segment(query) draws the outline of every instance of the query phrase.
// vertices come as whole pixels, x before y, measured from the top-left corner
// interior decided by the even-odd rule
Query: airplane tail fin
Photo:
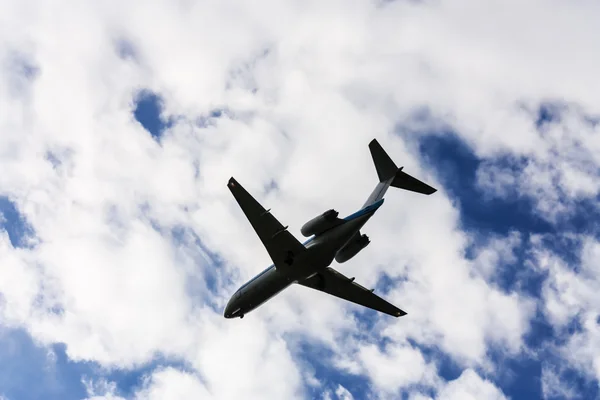
[[[394,162],[377,141],[375,138],[369,144],[370,151],[375,165],[380,183],[381,183],[391,180],[390,186],[428,195],[435,193],[438,190],[434,188],[402,171],[403,167],[398,168]]]

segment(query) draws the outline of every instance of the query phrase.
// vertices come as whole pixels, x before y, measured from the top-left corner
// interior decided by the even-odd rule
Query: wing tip
[[[239,186],[239,183],[234,179],[236,178],[232,177],[228,180],[227,186],[231,189],[237,187],[235,186]]]

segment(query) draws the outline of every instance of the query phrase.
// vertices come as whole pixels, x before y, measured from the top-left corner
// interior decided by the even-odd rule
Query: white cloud
[[[136,393],[135,398],[141,400],[156,400],[160,399],[169,400],[200,398],[204,399],[212,397],[210,393],[197,377],[189,373],[182,372],[172,368],[166,368],[166,369],[154,372],[145,382],[146,387]],[[225,399],[229,397],[221,397]]]
[[[238,398],[242,396],[273,398],[298,398],[302,391],[300,374],[285,342],[277,332],[270,331],[268,325],[260,319],[249,318],[234,321],[226,320],[219,314],[207,313],[199,323],[199,329],[196,333],[198,342],[192,354],[188,355],[194,365],[201,373],[215,398]]]
[[[576,390],[574,390],[566,380],[562,379],[558,373],[551,367],[546,367],[542,369],[541,381],[542,387],[542,392],[544,399],[561,398],[566,398],[573,399],[578,397]]]
[[[555,254],[545,249],[541,249],[536,255],[537,265],[544,271],[548,271],[548,279],[544,282],[543,291],[544,311],[555,328],[562,335],[566,335],[566,344],[558,345],[557,352],[582,374],[600,380],[600,329],[598,324],[600,300],[600,281],[598,277],[598,261],[600,254],[600,242],[592,238],[586,237],[581,237],[582,248],[580,266],[576,269],[568,265]],[[580,328],[569,334],[568,326],[576,321]]]
[[[483,277],[487,279],[493,278],[498,272],[499,268],[503,265],[510,265],[515,264],[518,260],[514,250],[521,245],[521,237],[520,233],[516,231],[512,231],[505,237],[494,237],[490,239],[488,243],[477,248],[477,252],[475,256],[474,265]]]
[[[559,124],[541,133],[534,128],[531,115],[520,107],[555,98],[573,101],[592,113],[600,109],[598,79],[597,3],[531,2],[393,2],[377,7],[375,2],[260,2],[251,4],[170,2],[82,2],[64,7],[33,1],[0,3],[0,193],[13,199],[36,233],[38,244],[31,249],[14,249],[4,231],[0,239],[0,310],[3,323],[22,327],[43,343],[65,342],[69,358],[131,368],[162,354],[186,361],[194,370],[193,374],[167,369],[153,372],[139,397],[158,398],[194,396],[284,398],[303,397],[303,383],[311,383],[290,336],[319,341],[335,354],[330,364],[371,378],[375,391],[396,391],[424,378],[437,383],[437,371],[408,340],[443,350],[462,366],[486,365],[489,346],[500,346],[509,354],[519,353],[534,309],[532,300],[514,290],[503,290],[490,280],[496,267],[510,257],[516,238],[495,239],[471,262],[463,254],[471,239],[460,230],[458,210],[412,150],[414,136],[387,136],[399,123],[414,127],[413,111],[428,108],[435,120],[420,122],[422,129],[448,125],[484,159],[504,155],[530,158],[520,174],[488,164],[479,172],[479,185],[499,196],[525,195],[533,197],[540,213],[550,219],[567,212],[573,200],[597,196],[598,132],[571,109]],[[302,223],[331,206],[348,214],[361,204],[377,178],[365,145],[374,135],[406,170],[441,189],[431,198],[391,190],[386,205],[366,228],[373,244],[340,270],[372,288],[383,271],[399,280],[385,295],[410,313],[400,320],[378,317],[369,335],[394,342],[385,353],[360,341],[361,319],[347,312],[359,308],[299,287],[287,291],[242,321],[224,321],[220,310],[236,285],[269,264],[268,256],[223,184],[232,174],[296,233]],[[595,347],[593,273],[578,275],[550,262],[551,276],[545,287],[545,313],[560,327],[572,312],[585,312],[584,332],[568,341],[573,355]],[[131,100],[140,87],[155,90],[165,97],[166,112],[181,117],[157,144],[131,117]],[[501,398],[499,390],[468,369],[440,393],[448,397],[461,393]],[[176,244],[167,232],[176,225],[194,230],[208,248],[224,259],[216,268],[191,242]],[[235,117],[202,129],[192,123],[216,108],[227,108]],[[136,59],[121,60],[115,47],[120,39],[131,43]],[[15,55],[39,70],[34,77],[25,77]],[[415,369],[397,371],[393,360],[412,360]],[[62,163],[55,167],[43,157],[50,150]],[[263,188],[274,178],[280,188],[265,195]],[[206,273],[218,277],[214,288],[203,280]],[[235,373],[236,382],[225,379],[224,373]],[[584,269],[592,271],[594,262],[585,260]],[[584,361],[598,370],[598,360]]]
[[[424,360],[423,356],[418,349],[407,347],[394,347],[387,349],[384,355],[376,346],[368,345],[359,349],[358,357],[364,367],[366,374],[370,376],[376,386],[387,392],[395,393],[401,388],[416,384],[427,385],[434,385],[437,376],[435,367]]]
[[[532,302],[525,297],[514,293],[506,294],[494,285],[485,281],[479,274],[481,267],[490,269],[489,263],[478,260],[469,263],[464,257],[464,252],[469,240],[466,235],[456,230],[456,220],[449,216],[454,214],[445,200],[437,199],[430,202],[445,202],[442,206],[438,204],[426,208],[420,207],[418,199],[413,197],[402,209],[386,211],[392,217],[379,222],[379,227],[388,231],[375,236],[384,237],[389,234],[397,240],[373,244],[374,252],[403,257],[385,269],[392,276],[408,277],[407,281],[398,284],[389,297],[406,309],[410,316],[400,323],[389,325],[384,331],[386,335],[397,340],[414,339],[421,343],[440,348],[467,363],[483,362],[489,342],[504,346],[507,352],[519,352],[522,337],[528,330],[528,319],[532,312]],[[401,221],[411,228],[398,231],[397,221]]]
[[[339,384],[335,392],[335,393],[339,400],[354,400],[354,398],[350,392],[344,387],[340,385]]]
[[[116,384],[105,379],[94,380],[85,378],[81,380],[86,389],[87,395],[88,397],[84,400],[123,400],[123,398],[117,395],[117,389]]]
[[[450,381],[439,393],[437,398],[441,400],[477,400],[481,399],[496,400],[504,400],[506,398],[498,388],[493,383],[488,380],[481,378],[477,373],[470,369],[466,369],[456,380]]]
[[[535,154],[525,162],[511,162],[507,165],[498,165],[493,162],[484,163],[477,172],[478,183],[488,196],[509,199],[518,196],[526,196],[532,199],[540,215],[551,221],[555,221],[558,217],[571,216],[575,211],[574,202],[581,199],[593,200],[600,192],[597,176],[597,172],[600,162],[598,156],[600,124],[595,125],[589,122],[589,116],[576,106],[570,105],[560,109],[560,122],[550,124],[541,128],[544,143],[540,145]]]
[[[414,392],[410,394],[409,399],[410,400],[432,400],[432,398],[421,393]]]

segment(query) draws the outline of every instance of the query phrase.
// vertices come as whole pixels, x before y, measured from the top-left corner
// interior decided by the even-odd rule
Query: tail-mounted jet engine
[[[335,259],[338,263],[343,263],[349,260],[354,257],[357,253],[366,247],[370,242],[368,235],[362,234],[359,238],[349,243],[337,252]]]
[[[301,229],[301,233],[306,237],[316,234],[321,233],[327,230],[332,227],[337,219],[339,213],[333,209],[331,209],[312,219],[303,225]]]

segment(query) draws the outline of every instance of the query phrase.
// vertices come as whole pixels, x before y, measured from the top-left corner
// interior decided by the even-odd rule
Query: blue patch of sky
[[[449,133],[424,136],[419,143],[421,156],[426,164],[433,166],[439,181],[445,190],[458,206],[460,211],[462,228],[467,231],[506,234],[513,230],[528,232],[543,233],[551,232],[554,227],[541,218],[531,213],[533,206],[531,200],[521,197],[515,197],[507,199],[488,198],[477,186],[476,174],[483,161],[475,155],[471,148],[453,133]],[[498,160],[500,164],[506,161]]]
[[[560,235],[545,235],[540,238],[541,246],[547,248],[553,249],[554,253],[565,262],[565,264],[572,267],[572,269],[577,270],[581,260],[582,245],[583,243],[578,236]]]
[[[325,386],[335,390],[338,384],[343,386],[357,399],[367,398],[370,391],[370,380],[364,376],[351,374],[340,369],[331,362],[334,360],[334,353],[327,347],[312,341],[301,340],[297,342],[296,352],[300,359],[311,367],[314,372],[314,377]],[[307,386],[308,398],[319,398],[323,392],[324,387],[315,387]],[[291,338],[285,341],[289,343],[294,341],[293,335],[287,335]]]
[[[408,343],[415,348],[419,349],[426,362],[436,364],[439,376],[448,381],[457,379],[463,373],[463,367],[461,366],[447,354],[435,346],[428,346],[418,343],[412,339],[408,338]]]
[[[407,281],[409,277],[400,276],[402,277],[397,277],[393,278],[386,274],[387,273],[382,273],[379,277],[377,282],[375,286],[375,293],[386,295],[389,291],[398,286],[403,282]]]
[[[593,198],[578,199],[570,203],[569,206],[572,212],[559,218],[557,222],[557,227],[560,231],[580,234],[584,234],[600,238],[600,224],[597,223],[600,219],[600,207],[597,206],[600,204],[600,195]]]
[[[143,385],[145,377],[157,369],[171,367],[181,371],[195,374],[193,368],[179,360],[158,355],[150,362],[133,369],[107,369],[94,362],[80,361],[73,361],[67,355],[65,345],[60,343],[47,346],[42,346],[34,342],[25,331],[18,329],[2,329],[0,335],[0,393],[9,399],[24,399],[73,400],[87,397],[86,388],[82,380],[90,380],[95,381],[103,379],[116,384],[118,395],[129,398]]]
[[[534,298],[539,298],[546,274],[527,265],[531,260],[529,234],[542,234],[542,245],[556,253],[567,262],[575,266],[579,264],[580,243],[575,239],[570,239],[565,233],[590,233],[597,236],[599,229],[595,223],[600,217],[596,203],[598,199],[577,201],[572,204],[573,213],[552,224],[535,215],[533,202],[525,196],[519,196],[516,187],[514,195],[501,199],[489,196],[477,186],[476,172],[485,163],[490,163],[495,167],[509,169],[516,173],[523,168],[527,160],[506,156],[485,160],[478,157],[471,148],[449,129],[444,132],[432,132],[421,136],[415,146],[424,163],[431,166],[443,188],[459,208],[461,228],[469,233],[474,242],[466,251],[467,258],[472,258],[480,246],[485,245],[491,237],[505,236],[512,231],[521,232],[523,241],[513,250],[517,260],[501,261],[497,267],[496,282],[503,290],[509,291],[517,289],[530,295]],[[498,384],[508,396],[514,399],[541,398],[541,370],[546,358],[551,358],[548,343],[560,344],[562,340],[538,309],[531,323],[531,330],[525,337],[525,343],[536,355],[521,354],[514,358],[506,357],[500,347],[491,347],[490,354],[495,361],[503,366],[504,375],[500,376]],[[544,103],[535,112],[533,118],[536,127],[541,130],[549,124],[558,123],[565,108],[564,104]],[[440,375],[447,379],[455,379],[461,368],[437,350],[418,346],[427,356],[431,351],[431,358],[439,360]],[[570,370],[569,381],[581,394],[590,389],[589,381],[575,370]],[[568,331],[559,335],[565,338],[577,331],[578,318],[574,318]],[[429,113],[420,112],[414,118],[416,122],[432,118]],[[431,124],[421,121],[424,128]]]
[[[358,337],[362,340],[371,341],[374,334],[373,332],[373,328],[381,318],[388,318],[388,316],[371,309],[351,303],[349,304],[340,303],[340,307],[344,306],[348,308],[348,312],[352,313],[356,319],[358,331],[362,333]],[[376,290],[374,294],[379,294]],[[366,287],[370,290],[372,288]]]
[[[542,364],[539,359],[539,354],[535,356],[526,354],[522,354],[514,358],[506,357],[502,349],[498,348],[493,348],[489,355],[496,365],[497,371],[493,377],[487,377],[497,382],[498,386],[502,388],[503,392],[512,399],[543,399],[541,382]]]
[[[160,95],[150,90],[145,89],[140,91],[134,98],[134,109],[133,113],[135,118],[149,133],[159,143],[165,130],[173,126],[177,120],[185,119],[184,117],[176,115],[165,115],[164,110],[164,100]],[[206,114],[196,118],[195,122],[196,126],[203,128],[215,125],[220,118],[228,118],[232,119],[235,117],[232,111],[225,107],[218,107],[213,109]]]
[[[495,277],[489,281],[494,283],[502,290],[509,293],[515,291],[524,293],[534,298],[540,298],[542,291],[544,281],[547,276],[547,272],[533,267],[530,261],[525,258],[526,250],[525,252],[526,245],[523,245],[515,251],[518,254],[516,262],[505,262],[501,259],[496,263]]]
[[[542,128],[546,125],[560,122],[562,112],[566,109],[566,105],[554,102],[544,102],[538,106],[537,115],[536,119],[535,124],[538,129]]]
[[[0,379],[0,393],[10,399],[58,399],[65,400],[86,398],[85,388],[81,381],[82,373],[88,373],[92,370],[84,363],[74,363],[68,360],[63,345],[56,345],[48,347],[40,346],[33,342],[30,336],[22,330],[12,329],[0,331]],[[53,356],[49,356],[53,351]]]
[[[523,340],[529,351],[520,354],[514,358],[507,357],[501,348],[491,348],[490,355],[497,366],[497,370],[505,373],[498,378],[499,385],[507,395],[514,399],[525,398],[541,398],[541,368],[553,357],[553,345],[563,345],[570,336],[577,332],[581,331],[579,316],[575,314],[565,329],[556,330],[546,318],[539,305],[529,323],[529,332],[524,336]],[[542,297],[542,285],[547,276],[547,272],[539,272],[527,264],[528,253],[523,245],[518,251],[518,260],[511,266],[501,265],[499,268],[505,279],[499,282],[505,287],[516,289],[529,294],[534,300]],[[552,241],[558,236],[548,235],[543,238],[545,248],[555,246],[546,241]],[[568,258],[577,258],[570,247],[567,251],[561,253]],[[576,382],[573,382],[573,387],[581,392],[587,389]]]
[[[391,289],[395,287],[400,281],[400,280],[393,279],[388,275],[384,273],[382,274],[381,274],[375,286],[378,292],[385,293],[386,293]]]
[[[560,368],[560,377],[561,381],[567,383],[571,389],[580,395],[582,399],[596,399],[600,398],[600,388],[597,381],[589,376],[582,376],[579,371],[572,368],[573,367],[566,366],[558,359],[555,364]],[[592,370],[589,374],[593,375]]]
[[[19,211],[15,203],[11,201],[8,197],[0,196],[0,229],[6,230],[12,246],[16,248],[23,247],[29,247],[30,245],[29,239],[35,236],[35,232],[24,216]]]
[[[163,113],[163,100],[161,96],[149,90],[141,90],[134,99],[135,104],[134,115],[135,119],[144,127],[156,141],[160,141],[161,138],[164,131],[173,125],[173,119],[171,118],[164,119],[162,115]]]
[[[533,213],[534,205],[531,199],[519,195],[516,188],[512,194],[503,199],[487,196],[477,185],[476,173],[479,168],[485,164],[516,174],[526,166],[528,159],[509,156],[496,157],[490,160],[485,160],[478,157],[470,147],[449,129],[445,132],[436,132],[422,137],[418,142],[418,150],[424,162],[433,166],[439,180],[452,199],[457,203],[461,213],[461,226],[467,231],[474,231],[479,235],[488,233],[507,234],[511,229],[529,233],[590,232],[597,236],[600,230],[596,222],[600,216],[597,203],[600,198],[577,200],[570,206],[575,212],[564,216],[554,225]],[[536,126],[541,130],[547,124],[559,122],[566,105],[561,103],[543,103],[538,108],[534,116]],[[425,120],[422,126],[427,126],[426,120],[433,118],[430,112],[421,110],[415,114],[413,120]]]

